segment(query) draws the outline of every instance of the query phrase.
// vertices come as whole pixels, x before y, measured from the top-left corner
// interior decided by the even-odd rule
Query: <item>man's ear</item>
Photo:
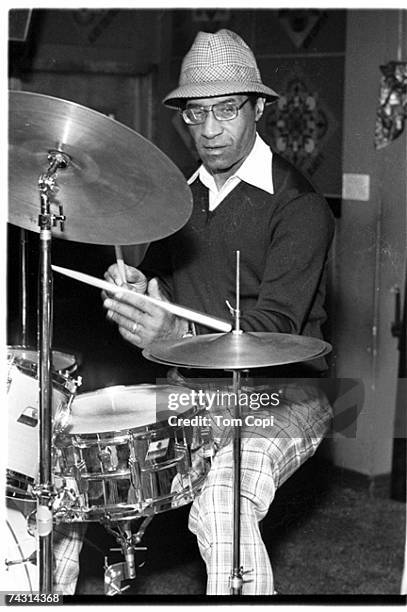
[[[265,105],[265,98],[257,98],[255,106],[255,122],[259,121],[263,114]]]

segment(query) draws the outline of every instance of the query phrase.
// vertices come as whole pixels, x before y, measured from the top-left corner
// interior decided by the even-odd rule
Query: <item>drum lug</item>
[[[77,391],[77,389],[81,386],[83,381],[82,376],[78,376],[76,379],[68,378],[67,379],[65,386],[68,391],[73,395],[75,395]]]
[[[80,495],[85,495],[88,491],[88,483],[86,479],[82,479],[81,473],[87,470],[84,461],[82,461],[76,465],[72,466],[73,476],[76,482],[78,487],[78,491]]]
[[[55,443],[57,436],[61,434],[68,428],[71,423],[70,401],[69,400],[68,405],[64,405],[62,402],[58,404],[55,410],[53,432],[53,443]]]
[[[182,475],[186,475],[191,467],[191,458],[190,449],[186,446],[180,443],[176,442],[174,445],[175,453],[176,458],[180,460],[177,461],[177,472]]]
[[[12,357],[9,359],[8,366],[7,378],[6,387],[6,392],[8,393],[10,389],[11,384],[13,379],[12,378],[12,374],[11,376],[13,365],[14,367],[15,359],[16,358]]]
[[[142,484],[141,469],[139,461],[137,457],[136,448],[136,440],[132,434],[130,440],[131,441],[130,448],[130,452],[128,460],[128,465],[130,472],[130,479],[133,490],[132,493],[135,497],[135,501],[139,504],[142,505],[144,501],[142,493]]]
[[[117,470],[118,465],[118,460],[116,451],[115,447],[106,446],[104,449],[99,450],[98,457],[101,463],[102,470],[105,472],[109,472]]]

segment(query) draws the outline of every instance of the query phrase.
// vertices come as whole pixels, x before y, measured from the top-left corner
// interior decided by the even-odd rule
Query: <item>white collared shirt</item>
[[[267,192],[273,195],[274,189],[272,175],[272,150],[257,133],[254,145],[248,156],[243,163],[233,175],[229,177],[219,190],[217,187],[214,178],[202,164],[188,180],[188,184],[192,184],[198,176],[201,181],[209,190],[209,210],[214,210],[233,189],[242,181],[246,182]]]

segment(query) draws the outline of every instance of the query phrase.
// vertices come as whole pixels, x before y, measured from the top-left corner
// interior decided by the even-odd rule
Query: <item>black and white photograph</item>
[[[6,73],[2,89],[4,166],[3,230],[4,354],[2,547],[0,605],[406,605],[407,194],[407,10],[398,5],[239,5],[80,5],[21,7],[17,4],[4,8]]]

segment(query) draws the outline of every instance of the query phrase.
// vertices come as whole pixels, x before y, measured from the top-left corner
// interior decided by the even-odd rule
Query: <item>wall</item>
[[[64,72],[73,72],[99,63],[122,64],[131,65],[134,73],[143,73],[153,64],[159,62],[158,47],[158,18],[161,11],[147,10],[105,9],[35,9],[32,14],[32,22],[30,26],[31,50],[30,56],[26,60],[26,64],[31,64],[31,69],[46,68],[58,69]]]
[[[361,379],[365,388],[365,401],[357,423],[357,436],[353,439],[338,438],[330,442],[331,456],[336,464],[371,476],[390,473],[393,438],[398,359],[397,341],[389,332],[394,316],[394,285],[403,286],[406,255],[406,132],[386,148],[376,150],[373,144],[381,65],[393,60],[407,60],[406,12],[397,11],[369,11],[348,11],[346,49],[343,165],[343,172],[370,176],[370,193],[367,201],[356,199],[343,199],[341,219],[337,229],[335,272],[335,298],[333,303],[335,360],[336,377],[352,377]]]

